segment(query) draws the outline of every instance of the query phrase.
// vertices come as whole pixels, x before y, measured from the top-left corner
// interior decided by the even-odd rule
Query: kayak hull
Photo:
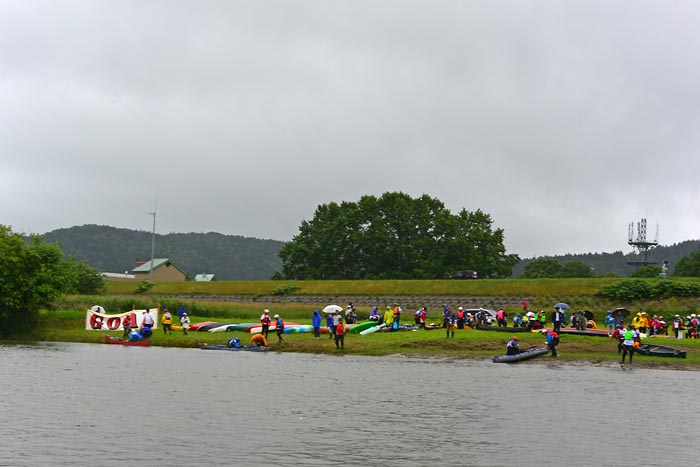
[[[117,337],[106,335],[105,340],[107,344],[114,344],[126,346],[149,346],[150,342],[146,339],[137,341],[131,341]]]
[[[255,347],[257,346],[234,348],[236,347],[230,347],[225,344],[217,344],[199,343],[200,349],[205,350],[213,350],[236,351],[263,351],[267,350],[267,347]]]
[[[639,348],[634,348],[634,353],[649,356],[669,357],[682,358],[686,358],[687,352],[676,349],[668,347],[651,344],[641,344]]]
[[[514,363],[542,356],[548,353],[550,349],[544,348],[536,348],[532,349],[526,350],[515,355],[508,355],[496,356],[491,359],[495,363]]]

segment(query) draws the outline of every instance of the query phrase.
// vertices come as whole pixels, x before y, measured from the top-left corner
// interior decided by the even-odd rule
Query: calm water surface
[[[700,439],[699,401],[700,372],[634,369],[626,372],[613,365],[606,367],[560,365],[546,360],[536,364],[507,365],[481,361],[458,361],[391,357],[371,358],[347,356],[203,351],[192,349],[137,348],[83,344],[45,344],[34,346],[0,346],[0,466],[114,466],[118,465],[185,466],[236,464],[250,466],[350,465],[389,466],[464,465],[475,466],[699,466],[698,451],[687,441]]]

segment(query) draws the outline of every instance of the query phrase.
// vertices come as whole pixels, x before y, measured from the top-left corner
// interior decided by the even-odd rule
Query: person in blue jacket
[[[320,337],[320,328],[322,320],[322,318],[318,309],[314,309],[313,314],[312,320],[312,324],[314,331],[314,337]]]
[[[228,347],[237,348],[242,348],[242,347],[240,343],[240,338],[236,337],[237,338],[233,338],[229,339],[227,343]]]
[[[454,338],[454,329],[456,321],[456,316],[454,312],[448,310],[448,312],[444,314],[443,325],[446,329],[446,338],[449,338],[451,333],[451,337]]]
[[[276,327],[276,332],[278,339],[279,343],[283,342],[282,333],[283,335],[284,329],[284,323],[281,317],[277,314],[274,316]]]
[[[328,327],[329,331],[329,339],[333,339],[335,334],[334,329],[334,323],[333,314],[329,312],[326,316],[326,326]]]

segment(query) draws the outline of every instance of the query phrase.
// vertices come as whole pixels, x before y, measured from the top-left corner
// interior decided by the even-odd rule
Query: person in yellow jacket
[[[632,320],[631,324],[637,329],[639,329],[641,326],[641,322],[642,316],[641,312],[638,312]]]
[[[393,309],[389,306],[387,306],[385,312],[383,316],[383,322],[386,326],[390,327],[392,325],[394,318],[394,313]]]
[[[168,309],[166,308],[162,316],[161,321],[164,333],[165,335],[168,331],[172,336],[172,316]]]
[[[646,334],[649,326],[649,321],[647,317],[645,312],[641,312],[641,315],[639,321],[639,326],[637,326],[637,330],[638,329],[640,333],[642,333]]]

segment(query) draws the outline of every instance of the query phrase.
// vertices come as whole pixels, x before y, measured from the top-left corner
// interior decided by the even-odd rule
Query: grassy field
[[[455,330],[455,338],[446,338],[444,329],[396,332],[379,332],[364,336],[350,333],[346,336],[345,349],[340,352],[326,333],[315,339],[312,334],[288,334],[283,336],[284,342],[278,343],[274,332],[269,335],[269,347],[271,351],[315,353],[322,354],[350,354],[370,356],[399,355],[429,357],[487,359],[503,353],[510,334],[497,331]],[[105,334],[118,335],[122,332],[113,332],[85,330],[85,311],[70,311],[42,312],[33,339],[45,341],[104,343]],[[557,364],[616,364],[619,360],[616,343],[609,338],[563,335],[558,349],[560,357],[556,359]],[[688,351],[688,359],[635,356],[635,366],[674,369],[700,369],[700,340],[677,340],[669,338],[651,338],[647,341]],[[245,343],[249,342],[250,334],[239,332],[214,333],[190,331],[187,336],[180,332],[164,335],[161,329],[156,329],[150,341],[154,346],[196,348],[200,342],[225,344],[229,338],[238,337]],[[231,307],[224,316],[193,316],[193,323],[206,321],[229,322],[258,322],[260,309],[227,304]],[[296,306],[284,306],[273,310],[287,320],[310,324],[311,316],[307,309],[301,309]],[[537,333],[519,333],[521,348],[544,347],[544,337]],[[547,356],[537,361],[556,361]]]
[[[148,293],[169,295],[182,294],[207,295],[248,295],[259,296],[280,294],[299,295],[461,295],[488,296],[549,296],[554,294],[565,296],[593,296],[601,287],[622,279],[612,278],[596,278],[594,279],[513,279],[491,280],[385,280],[329,281],[247,281],[182,282],[156,283]],[[108,282],[107,289],[109,294],[132,294],[136,292],[137,282]]]

